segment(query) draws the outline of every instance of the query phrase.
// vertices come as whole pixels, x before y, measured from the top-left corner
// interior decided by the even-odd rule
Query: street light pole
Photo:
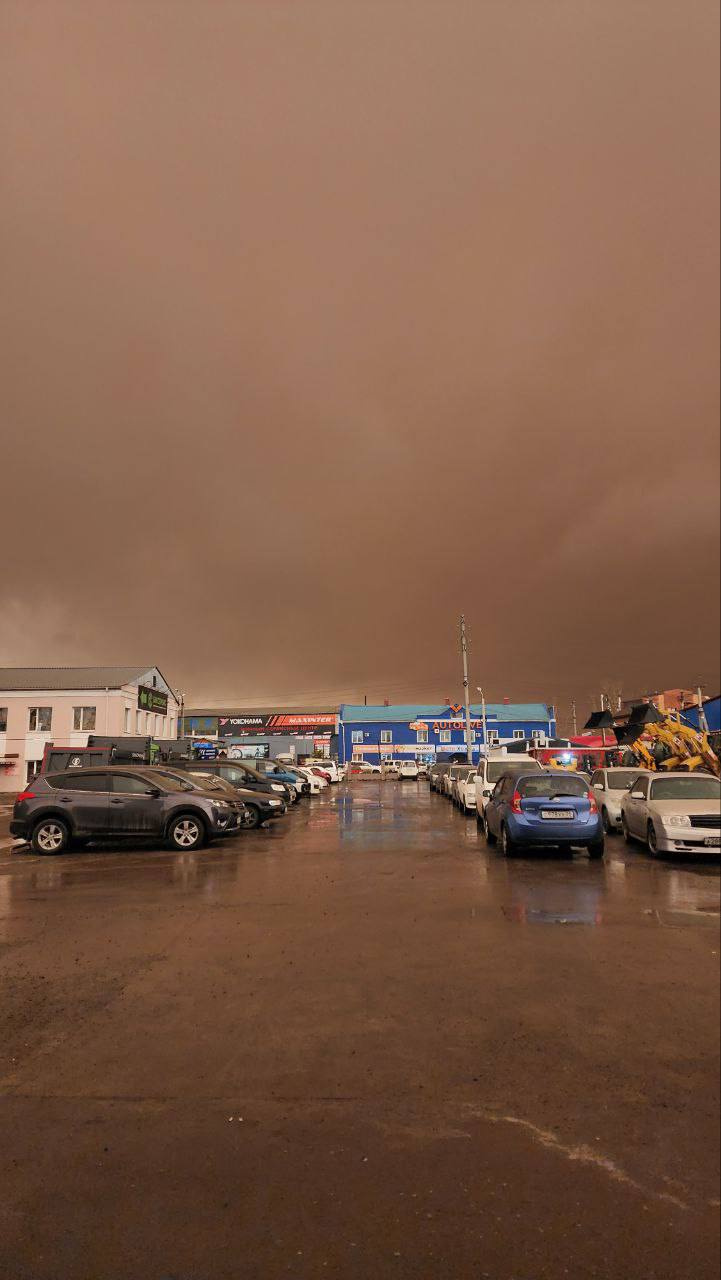
[[[482,718],[482,728],[484,753],[487,759],[488,753],[487,730],[487,719],[486,704],[484,692],[481,687],[477,687],[477,690],[481,696]]]
[[[467,762],[471,765],[473,756],[470,709],[467,650],[465,617],[461,614],[460,627],[463,673],[463,681],[465,713]]]

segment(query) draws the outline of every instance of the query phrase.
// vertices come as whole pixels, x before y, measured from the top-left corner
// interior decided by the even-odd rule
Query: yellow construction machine
[[[642,767],[653,771],[681,769],[687,771],[702,769],[721,777],[721,762],[711,743],[708,732],[697,730],[684,723],[679,712],[668,712],[655,720],[641,724],[628,724],[629,731],[636,728],[639,734],[626,747],[626,753],[632,753],[635,758],[631,763],[637,763]]]

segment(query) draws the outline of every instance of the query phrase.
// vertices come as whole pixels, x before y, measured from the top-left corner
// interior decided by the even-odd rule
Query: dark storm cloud
[[[496,696],[587,699],[606,675],[629,691],[718,678],[718,246],[717,8],[712,2],[402,3],[4,3],[1,84],[3,203],[2,556],[0,662],[155,661],[196,700],[443,696],[458,692],[457,614],[469,616],[474,679]]]

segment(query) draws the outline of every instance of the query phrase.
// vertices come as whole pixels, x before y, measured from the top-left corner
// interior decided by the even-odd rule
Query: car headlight
[[[226,810],[230,808],[229,802],[222,800],[217,800],[214,802],[216,808],[220,810]]]
[[[271,784],[272,790],[279,792],[284,792],[285,788],[284,784]]]
[[[279,806],[283,803],[279,800],[275,799],[270,799],[268,802],[269,805],[275,807]]]
[[[691,821],[689,815],[674,815],[663,819],[664,823],[673,826],[682,826],[687,827],[691,825]]]

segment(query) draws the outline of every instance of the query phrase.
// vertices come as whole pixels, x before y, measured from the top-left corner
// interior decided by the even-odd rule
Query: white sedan
[[[637,768],[609,767],[595,770],[591,777],[591,786],[596,796],[597,805],[601,813],[605,833],[610,833],[621,830],[621,806],[624,794],[635,779],[650,772]]]
[[[707,773],[671,773],[657,774],[639,773],[623,796],[621,807],[621,819],[625,840],[637,839],[646,844],[653,855],[660,853],[689,853],[721,849],[721,781]]]
[[[476,766],[468,767],[455,779],[453,794],[457,804],[465,812],[476,811]]]

